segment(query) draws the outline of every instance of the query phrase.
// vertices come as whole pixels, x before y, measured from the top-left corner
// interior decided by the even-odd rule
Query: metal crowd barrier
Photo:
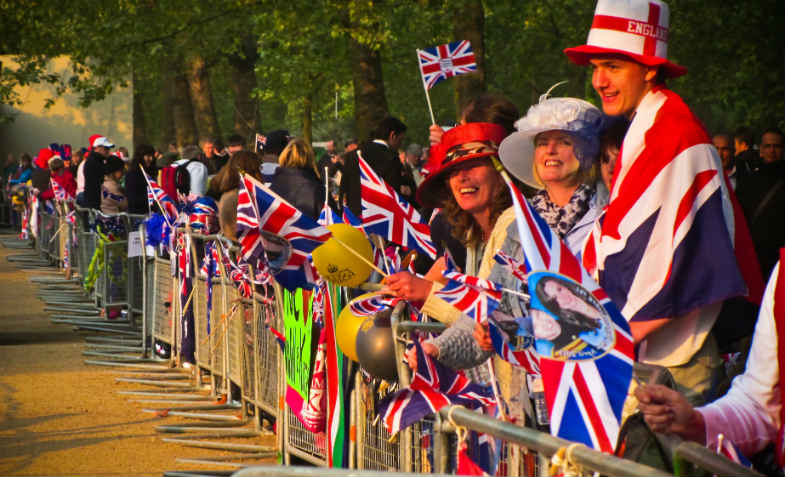
[[[210,379],[211,394],[240,398],[245,414],[253,413],[258,431],[264,416],[276,421],[277,441],[285,465],[290,465],[295,457],[319,467],[328,466],[328,440],[325,433],[313,433],[307,430],[284,402],[286,384],[282,351],[269,327],[283,332],[282,290],[275,284],[257,289],[253,299],[243,298],[221,265],[212,283],[212,307],[208,311],[207,282],[196,272],[193,281],[193,304],[195,324],[195,352],[197,385],[206,374]],[[424,419],[393,437],[389,435],[366,396],[364,379],[356,372],[347,416],[349,420],[349,467],[359,469],[358,475],[452,474],[456,468],[456,425],[503,439],[505,448],[498,475],[546,475],[549,458],[561,449],[567,449],[570,460],[584,469],[608,475],[669,475],[656,469],[608,455],[532,429],[517,426],[455,406],[445,408],[438,414]],[[128,238],[113,242],[99,241],[89,225],[98,216],[95,211],[77,208],[73,235],[64,219],[39,216],[39,252],[59,261],[66,246],[83,280],[98,246],[102,247],[105,264],[96,283],[94,294],[97,306],[125,308],[130,316],[141,316],[141,351],[144,356],[158,343],[170,345],[170,365],[178,365],[180,301],[173,254],[151,256],[144,250],[141,256],[128,257]],[[758,475],[695,444],[669,441],[674,455],[719,475]],[[400,303],[392,314],[392,331],[397,357],[404,352],[404,334],[413,330],[441,331],[443,324],[402,321],[405,305]],[[187,229],[177,232],[190,234],[192,247],[190,252],[197,271],[207,242],[214,241],[234,253],[236,247],[220,235],[199,235]],[[297,468],[267,467],[264,475],[331,475],[332,469],[305,470]],[[410,371],[401,360],[397,365],[397,387],[402,388],[410,383]],[[48,246],[60,226],[63,240],[54,250]],[[127,232],[133,231],[131,216],[120,214]],[[261,470],[251,468],[237,475],[263,475]],[[144,226],[138,232],[144,245]]]

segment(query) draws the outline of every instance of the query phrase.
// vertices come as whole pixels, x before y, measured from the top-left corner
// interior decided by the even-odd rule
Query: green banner
[[[299,288],[292,292],[282,289],[284,317],[285,338],[284,359],[287,385],[299,394],[303,400],[307,400],[310,386],[312,366],[312,335],[311,292],[307,292]]]

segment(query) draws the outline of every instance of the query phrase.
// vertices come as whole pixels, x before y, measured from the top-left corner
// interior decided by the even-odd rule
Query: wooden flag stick
[[[425,82],[424,83],[424,78],[420,67],[419,72],[422,77],[422,82],[424,89],[426,98],[431,119],[431,124],[437,124],[434,117],[433,108],[432,108],[427,86]],[[417,48],[417,61],[419,65],[421,64],[419,54],[420,50]]]
[[[339,244],[358,258],[371,267],[379,273],[384,277],[390,276],[389,275],[376,266],[376,265],[363,256],[358,252],[335,236],[333,234],[332,237]]]

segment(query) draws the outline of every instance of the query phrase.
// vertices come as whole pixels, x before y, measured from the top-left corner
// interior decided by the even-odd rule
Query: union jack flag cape
[[[289,258],[275,278],[281,285],[290,290],[298,288],[310,288],[317,280],[317,275],[308,259],[314,249],[330,238],[330,231],[302,213],[289,203],[253,178],[244,174],[241,178],[238,200],[237,225],[238,238],[241,244],[241,253],[244,261],[248,262],[255,257],[263,257],[265,253],[264,243],[260,230],[266,231],[283,237],[290,243],[292,250]]]
[[[577,259],[506,176],[506,179],[512,195],[516,221],[524,258],[523,266],[527,272],[546,270],[562,274],[579,283],[597,299],[611,319],[614,332],[614,343],[608,351],[595,359],[577,360],[558,360],[540,356],[539,363],[545,390],[545,396],[549,414],[551,431],[554,435],[585,444],[598,450],[612,453],[618,437],[623,406],[631,378],[634,350],[631,334],[627,322],[604,291],[580,265]],[[507,355],[503,358],[513,362]]]
[[[418,340],[414,339],[418,365],[412,381],[409,387],[387,395],[378,405],[377,409],[388,432],[394,434],[418,421],[425,416],[437,412],[445,406],[451,404],[462,405],[470,409],[495,405],[495,400],[492,389],[472,382],[464,374],[444,366],[424,353]]]
[[[648,93],[641,102],[623,143],[608,207],[598,220],[583,252],[583,265],[597,275],[599,282],[629,321],[682,316],[690,311],[731,297],[745,294],[746,288],[738,267],[729,230],[734,230],[732,205],[723,177],[720,162],[704,128],[677,94],[658,86]]]
[[[475,72],[477,68],[474,54],[469,40],[463,40],[424,49],[417,50],[423,82],[426,89],[430,89],[442,80],[459,75]]]

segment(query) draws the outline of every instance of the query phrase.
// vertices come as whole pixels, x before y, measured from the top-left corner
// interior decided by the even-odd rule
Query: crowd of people
[[[497,162],[513,177],[536,211],[605,290],[629,322],[639,362],[669,369],[675,388],[633,382],[626,413],[639,411],[652,431],[673,433],[715,447],[720,433],[751,457],[772,444],[781,459],[784,418],[784,284],[780,249],[784,248],[784,135],[774,128],[755,136],[746,128],[709,135],[680,97],[668,88],[667,81],[688,72],[667,59],[667,36],[649,37],[648,29],[620,30],[595,19],[586,44],[564,50],[571,62],[589,66],[602,109],[578,98],[544,97],[521,117],[517,106],[501,95],[481,94],[463,109],[459,126],[446,130],[434,124],[429,130],[430,148],[413,143],[403,148],[408,127],[395,117],[381,118],[367,141],[347,140],[341,153],[331,140],[319,159],[311,145],[281,129],[267,134],[263,150],[251,151],[241,136],[189,145],[162,152],[147,144],[134,145],[134,155],[113,153],[114,144],[104,136],[92,135],[87,147],[66,157],[46,147],[34,158],[9,156],[3,175],[10,190],[28,182],[40,199],[52,198],[50,179],[75,195],[77,204],[109,213],[149,214],[145,173],[173,196],[190,200],[207,195],[217,203],[220,232],[234,239],[240,172],[252,175],[305,214],[317,220],[326,197],[340,216],[344,205],[359,217],[362,213],[359,156],[405,200],[428,216],[439,258],[432,263],[421,256],[418,273],[400,272],[384,278],[385,293],[408,300],[430,317],[450,325],[444,333],[423,343],[424,352],[484,383],[496,378],[506,404],[517,422],[546,428],[548,423],[532,410],[538,378],[497,359],[492,373],[482,365],[492,354],[489,331],[436,296],[446,281],[444,252],[464,274],[490,279],[513,291],[524,285],[493,258],[499,250],[516,257],[522,251],[509,192]],[[547,352],[558,354],[588,326],[580,319],[574,328],[562,329],[554,318],[530,316],[534,337],[553,344]],[[599,0],[597,17],[610,14],[644,24],[642,0],[619,4]],[[498,312],[513,316],[529,315],[527,302],[508,296]],[[741,373],[730,386],[722,384],[730,377],[732,351],[738,351]],[[658,4],[665,13],[659,27],[667,30],[667,5]],[[561,287],[543,287],[560,301]]]

